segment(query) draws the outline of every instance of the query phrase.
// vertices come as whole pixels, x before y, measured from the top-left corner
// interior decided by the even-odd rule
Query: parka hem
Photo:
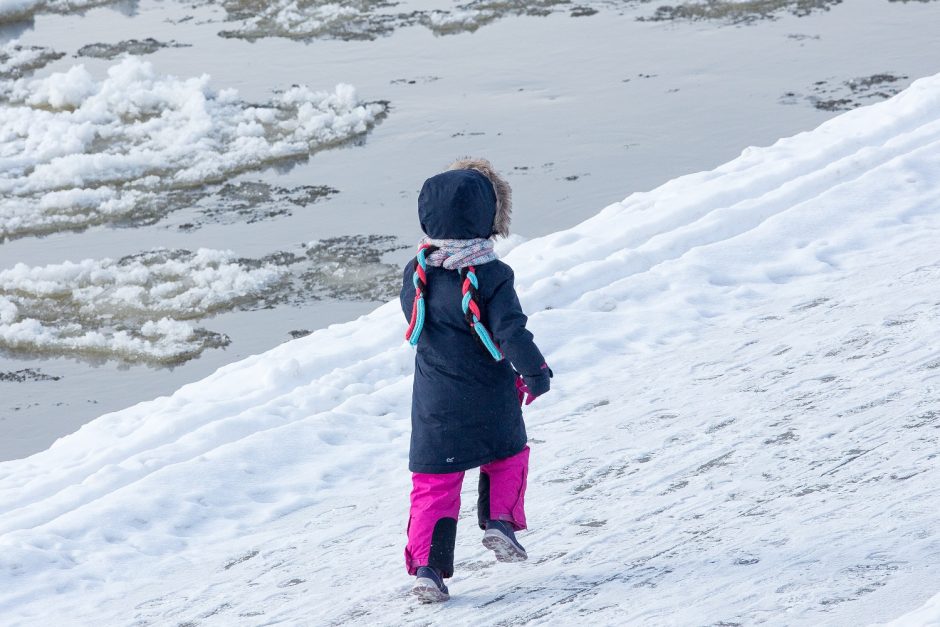
[[[416,473],[433,474],[443,474],[461,472],[475,468],[500,459],[504,459],[520,453],[526,446],[528,442],[523,442],[522,446],[505,454],[497,455],[489,455],[467,462],[437,465],[415,464],[409,462],[409,471]]]

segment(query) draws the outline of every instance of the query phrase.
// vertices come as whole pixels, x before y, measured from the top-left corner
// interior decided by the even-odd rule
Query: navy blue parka
[[[411,472],[430,473],[459,472],[516,454],[525,447],[527,438],[515,385],[515,367],[533,390],[548,390],[549,371],[543,367],[545,361],[526,326],[527,319],[516,296],[512,268],[497,260],[475,266],[479,285],[478,298],[483,322],[506,358],[498,362],[479,344],[463,316],[461,282],[457,271],[428,265],[425,297],[426,315],[416,352],[412,407],[412,430],[409,465]],[[491,182],[476,170],[450,170],[426,180],[419,197],[419,217],[423,231],[432,239],[460,239],[489,238],[492,234],[497,201]],[[415,294],[413,282],[415,259],[405,266],[400,301],[405,318],[410,320]]]

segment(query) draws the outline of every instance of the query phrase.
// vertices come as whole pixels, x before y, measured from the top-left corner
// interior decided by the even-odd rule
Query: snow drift
[[[920,80],[890,101],[857,110],[767,148],[749,148],[727,165],[630,196],[570,230],[520,244],[507,256],[537,338],[556,373],[555,389],[526,410],[533,456],[528,501],[531,530],[520,537],[532,557],[524,565],[497,565],[480,545],[472,513],[474,481],[467,481],[450,604],[444,607],[414,606],[401,562],[409,478],[406,471],[412,359],[397,302],[230,366],[169,396],[101,417],[42,453],[0,466],[0,613],[14,624],[399,624],[445,621],[451,624],[862,624],[888,621],[909,612],[921,622],[935,619],[940,563],[940,490],[935,479],[940,428],[940,354],[938,343],[940,256],[940,75]]]

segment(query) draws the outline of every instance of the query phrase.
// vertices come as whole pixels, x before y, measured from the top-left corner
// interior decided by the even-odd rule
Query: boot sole
[[[419,599],[423,603],[435,603],[447,601],[450,597],[448,593],[441,591],[432,580],[424,578],[419,578],[412,588],[411,593]]]
[[[496,560],[500,562],[521,562],[527,560],[527,554],[524,550],[517,546],[508,538],[500,532],[493,529],[485,531],[482,543],[485,548],[494,551]]]

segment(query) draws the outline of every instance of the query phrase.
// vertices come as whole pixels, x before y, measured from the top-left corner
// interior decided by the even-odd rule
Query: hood
[[[493,168],[488,160],[482,159],[464,158],[453,162],[446,171],[426,180],[419,196],[419,219],[424,233],[434,239],[469,239],[508,236],[511,216],[511,187]]]
[[[426,180],[419,195],[418,204],[419,219],[423,231],[432,239],[465,239],[488,238],[493,235],[497,204],[496,194],[493,187],[484,175],[474,170],[461,169],[443,172]]]
[[[512,201],[512,191],[508,182],[498,174],[488,160],[480,158],[460,158],[448,166],[448,171],[457,170],[472,170],[480,173],[491,183],[496,196],[496,211],[491,235],[506,237],[509,235],[509,227],[511,219]]]

